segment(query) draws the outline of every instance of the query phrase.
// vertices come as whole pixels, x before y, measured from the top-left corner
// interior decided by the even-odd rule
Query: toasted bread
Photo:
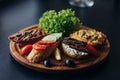
[[[101,32],[97,31],[94,29],[84,30],[86,29],[82,29],[74,33],[70,34],[70,37],[80,41],[86,42],[88,44],[92,46],[98,46],[102,45],[106,43],[106,39],[107,39],[106,35]]]
[[[57,41],[56,43],[50,46],[45,50],[43,51],[37,50],[33,48],[32,50],[27,57],[28,61],[31,62],[35,63],[39,62],[44,59],[45,59],[51,55],[54,51],[56,48],[58,44]]]
[[[65,38],[63,38],[62,43],[62,45],[61,45],[64,52],[66,54],[72,58],[77,58],[75,59],[83,58],[85,56],[89,55],[89,54],[86,48],[86,43],[80,41],[67,37]]]

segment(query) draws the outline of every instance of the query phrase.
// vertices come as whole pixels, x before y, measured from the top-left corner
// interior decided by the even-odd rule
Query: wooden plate
[[[24,66],[31,69],[38,71],[50,73],[53,73],[66,72],[74,71],[84,69],[99,63],[105,59],[108,55],[110,50],[110,44],[108,40],[107,43],[107,44],[104,50],[100,51],[99,50],[100,56],[98,57],[87,57],[87,59],[81,59],[77,60],[73,59],[76,65],[75,67],[70,67],[66,66],[64,62],[65,60],[70,58],[71,60],[71,58],[67,56],[61,51],[62,59],[61,61],[56,61],[54,57],[54,55],[52,55],[47,59],[50,59],[52,61],[53,65],[54,66],[49,67],[45,67],[43,63],[44,62],[38,63],[32,63],[28,62],[28,60],[24,57],[19,54],[20,47],[19,44],[18,44],[14,42],[10,41],[10,49],[12,57],[18,62]],[[34,29],[38,27],[38,25],[34,25],[30,26],[19,31],[21,32],[26,31],[30,31],[28,30]],[[84,26],[81,28],[92,29],[90,28],[89,28]]]

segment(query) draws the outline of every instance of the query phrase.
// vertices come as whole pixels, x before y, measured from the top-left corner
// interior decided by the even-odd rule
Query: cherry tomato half
[[[20,55],[25,55],[29,54],[32,49],[32,45],[30,44],[26,45],[25,46],[21,48],[20,53]]]
[[[97,51],[93,46],[89,45],[86,46],[86,47],[88,51],[92,54],[96,56],[98,55],[97,52]]]

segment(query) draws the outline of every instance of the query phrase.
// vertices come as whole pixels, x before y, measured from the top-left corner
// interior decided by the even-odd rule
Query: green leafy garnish
[[[70,9],[65,9],[67,10],[62,10],[57,13],[55,10],[50,10],[45,12],[39,20],[39,28],[43,29],[46,33],[61,33],[62,32],[64,36],[68,35],[73,32],[79,29],[80,27],[80,22],[79,17],[78,19],[75,15],[75,12]]]

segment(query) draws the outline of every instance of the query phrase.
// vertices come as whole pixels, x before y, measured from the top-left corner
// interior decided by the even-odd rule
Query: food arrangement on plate
[[[80,21],[75,15],[75,12],[70,9],[65,9],[67,10],[62,10],[57,13],[55,10],[50,10],[45,12],[39,20],[39,24],[38,25],[34,25],[23,29],[16,33],[8,37],[10,41],[10,50],[12,55],[15,59],[17,61],[23,65],[34,70],[46,72],[54,72],[65,71],[78,70],[89,67],[98,63],[102,61],[108,56],[110,48],[110,44],[105,34],[92,28],[83,26]]]

